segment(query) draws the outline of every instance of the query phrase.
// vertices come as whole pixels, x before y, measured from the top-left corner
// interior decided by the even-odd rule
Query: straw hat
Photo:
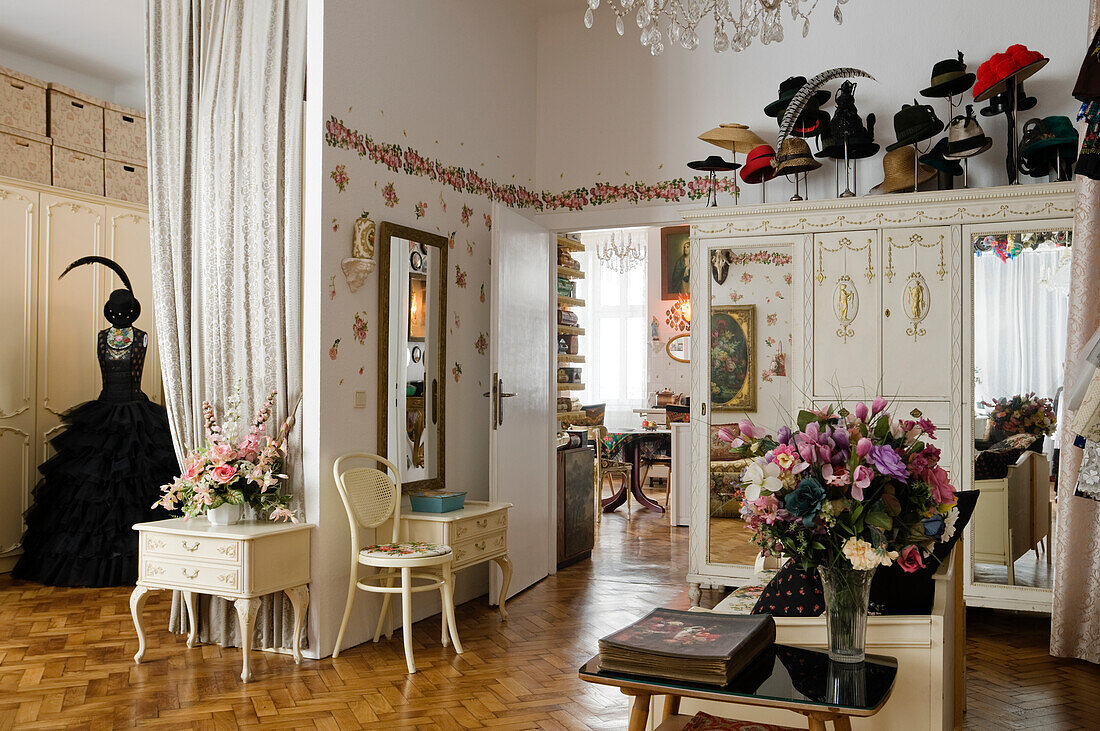
[[[883,158],[884,180],[871,190],[879,190],[884,193],[891,193],[914,189],[914,172],[916,152],[912,146],[904,146],[887,152]],[[936,176],[936,169],[922,164],[918,166],[917,184],[926,182]]]
[[[733,123],[724,123],[700,135],[699,139],[736,153],[747,153],[756,147],[765,144],[765,141],[755,134],[745,125]]]
[[[815,159],[811,152],[808,144],[804,139],[796,137],[789,137],[784,139],[775,158],[775,170],[777,175],[787,175],[807,172],[821,167],[821,163]]]

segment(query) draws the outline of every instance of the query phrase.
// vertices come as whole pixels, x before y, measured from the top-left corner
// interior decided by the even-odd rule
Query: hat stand
[[[761,184],[762,200],[761,202],[766,204],[767,202],[766,190],[767,180],[762,180]]]
[[[736,172],[733,176],[734,192],[733,190],[734,200],[735,207],[739,201],[739,187]],[[738,167],[737,158],[737,152],[735,148],[731,150],[732,161],[735,168]]]
[[[914,179],[913,192],[917,192],[920,184],[919,175],[919,158],[921,154],[929,152],[932,148],[931,144],[922,152],[919,147],[919,141],[913,143],[914,153]]]
[[[799,193],[799,173],[794,173],[795,194],[789,199],[792,202],[802,201],[805,200]],[[790,180],[790,176],[786,176],[789,180]]]
[[[968,188],[968,162],[969,158],[963,158],[963,187],[964,189]]]
[[[855,197],[856,193],[851,189],[850,174],[849,143],[846,136],[843,141],[844,149],[845,190],[837,197],[842,198]]]

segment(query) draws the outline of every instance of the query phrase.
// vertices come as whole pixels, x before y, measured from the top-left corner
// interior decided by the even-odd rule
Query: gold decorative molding
[[[217,547],[217,552],[229,559],[236,559],[237,555],[237,546],[234,542]]]
[[[926,330],[920,325],[930,311],[931,299],[931,294],[923,275],[919,272],[911,272],[907,278],[906,284],[902,292],[902,300],[903,310],[910,322],[905,334],[912,336],[915,342],[920,337],[926,335]]]
[[[148,550],[161,550],[166,548],[167,544],[162,540],[153,536],[149,536],[146,543]]]
[[[859,302],[858,293],[850,277],[846,274],[839,277],[833,293],[833,309],[835,317],[840,324],[835,334],[846,343],[848,338],[854,337],[855,332],[851,325],[856,318],[859,308]]]
[[[166,569],[162,566],[158,564],[147,562],[145,569],[145,574],[149,576],[159,576],[166,573]]]

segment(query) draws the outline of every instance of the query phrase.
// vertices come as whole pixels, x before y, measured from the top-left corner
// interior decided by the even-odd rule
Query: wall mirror
[[[972,227],[968,238],[973,276],[973,399],[971,454],[973,488],[981,491],[970,526],[970,584],[993,599],[1014,595],[1049,604],[1040,594],[1053,588],[1052,533],[1058,493],[1055,470],[1060,448],[1056,427],[1062,392],[1072,245],[1072,223],[1066,222],[1063,227],[1047,225],[1042,230],[1022,230],[1005,227]]]
[[[445,380],[447,289],[447,239],[439,235],[383,221],[379,228],[379,266],[380,270],[379,303],[379,451],[399,467],[403,484],[407,491],[443,489],[445,473]]]
[[[666,344],[666,353],[671,360],[681,363],[690,363],[690,356],[688,348],[690,337],[690,333],[682,333],[669,339]]]

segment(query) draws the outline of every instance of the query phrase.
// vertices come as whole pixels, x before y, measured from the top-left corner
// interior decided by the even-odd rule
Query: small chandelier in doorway
[[[595,248],[595,253],[602,266],[619,273],[624,273],[646,262],[648,239],[645,231],[614,230],[607,233],[599,240]]]

